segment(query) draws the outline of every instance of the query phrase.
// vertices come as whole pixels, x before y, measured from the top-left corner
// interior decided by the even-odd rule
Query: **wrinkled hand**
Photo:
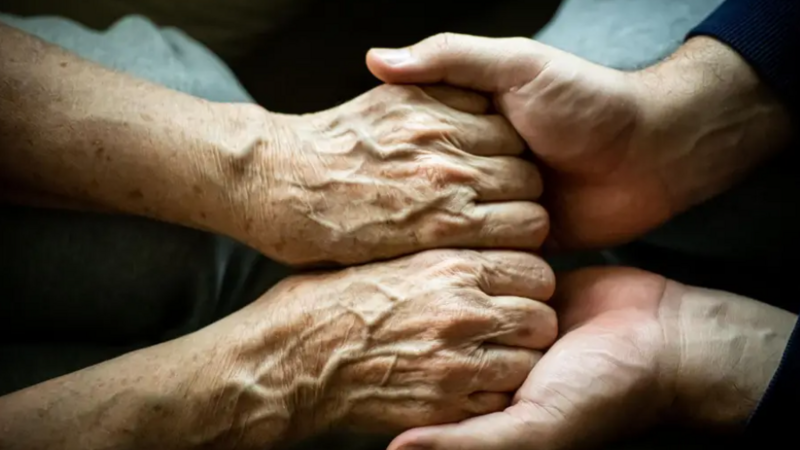
[[[544,204],[552,217],[552,238],[557,247],[573,249],[607,247],[633,240],[690,207],[721,193],[789,139],[791,127],[787,115],[743,59],[723,44],[708,38],[694,38],[668,61],[642,71],[624,72],[603,67],[527,38],[495,39],[445,34],[430,38],[403,50],[372,50],[366,58],[371,72],[387,83],[442,83],[492,93],[498,110],[508,118],[540,161],[546,179]]]
[[[662,420],[669,419],[702,426],[735,427],[744,422],[762,395],[779,361],[796,319],[794,315],[758,302],[729,294],[684,286],[656,275],[631,269],[602,268],[582,270],[559,278],[559,289],[552,303],[559,315],[559,326],[563,335],[538,363],[515,396],[512,406],[502,412],[471,419],[458,424],[412,430],[396,438],[389,449],[468,450],[540,450],[594,447],[614,438],[641,430]]]
[[[397,432],[413,427],[445,423],[502,410],[540,356],[539,351],[551,345],[558,332],[554,310],[537,300],[548,300],[554,289],[554,276],[543,260],[528,254],[505,251],[454,251],[436,250],[388,262],[355,267],[338,272],[289,278],[268,292],[262,299],[208,329],[223,348],[235,348],[227,360],[230,368],[217,381],[239,394],[230,435],[241,436],[241,448],[262,448],[269,443],[261,440],[279,427],[267,420],[269,407],[286,412],[286,430],[281,440],[299,439],[333,427],[369,432]],[[222,417],[229,413],[216,411]]]
[[[499,115],[485,115],[489,102],[479,95],[445,87],[423,89],[415,87],[381,86],[335,109],[303,116],[272,116],[273,126],[282,131],[281,144],[267,148],[257,147],[250,157],[259,160],[248,167],[255,172],[236,196],[242,207],[243,228],[232,233],[275,259],[292,264],[327,263],[352,264],[393,257],[427,249],[445,247],[538,249],[549,228],[545,211],[535,203],[542,189],[536,166],[517,158],[525,146],[508,122]]]

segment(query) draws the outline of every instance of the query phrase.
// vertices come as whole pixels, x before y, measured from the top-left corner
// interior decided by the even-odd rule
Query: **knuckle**
[[[450,50],[453,41],[457,40],[457,35],[453,33],[449,32],[443,32],[435,35],[430,38],[430,42],[436,50],[445,52]]]
[[[461,139],[460,132],[457,126],[437,117],[433,113],[426,111],[416,111],[405,121],[405,131],[410,142],[420,145],[430,146],[434,144],[440,144],[440,147],[448,148],[444,144],[449,144],[450,147],[456,148],[460,148],[459,141]]]
[[[448,306],[441,307],[447,311],[441,315],[447,317],[437,323],[436,332],[437,337],[443,341],[448,342],[457,342],[461,344],[472,342],[476,336],[482,336],[491,333],[498,327],[493,314],[489,314],[485,312],[481,313],[481,309],[475,306],[476,302],[462,297],[450,301]]]
[[[407,114],[410,106],[418,103],[427,97],[423,89],[417,86],[409,85],[399,85],[385,84],[375,88],[368,93],[370,103],[375,103],[380,105],[383,109],[397,113],[398,109],[403,115]]]
[[[389,91],[395,96],[407,101],[414,101],[422,99],[427,98],[427,96],[422,88],[418,86],[412,85],[386,85],[393,90]]]
[[[461,194],[454,194],[457,198],[453,199],[453,203],[458,203],[447,212],[437,211],[430,215],[415,231],[418,240],[422,245],[430,247],[444,247],[459,246],[466,241],[479,234],[483,226],[481,222],[460,211],[468,207],[474,197],[471,191]]]
[[[527,37],[518,36],[513,37],[509,37],[504,39],[508,47],[522,48],[523,49],[528,48],[531,44],[533,40]]]
[[[421,163],[417,166],[417,175],[423,177],[427,182],[436,187],[442,187],[455,184],[460,185],[468,185],[474,182],[477,176],[471,168],[459,164],[446,161],[443,157],[436,155],[423,155],[417,161]]]
[[[441,275],[453,275],[457,276],[470,275],[475,275],[480,270],[481,266],[477,252],[470,250],[460,250],[454,252],[450,255],[442,259],[436,264],[434,268],[437,273]]]

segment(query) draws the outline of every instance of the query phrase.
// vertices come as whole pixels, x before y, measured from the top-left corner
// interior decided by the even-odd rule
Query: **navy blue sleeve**
[[[766,392],[748,423],[746,434],[755,442],[759,442],[763,445],[766,439],[770,442],[795,442],[800,424],[797,409],[800,404],[800,321],[798,321],[783,356],[781,363]]]
[[[687,38],[703,35],[712,37],[728,45],[740,54],[751,66],[765,84],[772,88],[778,98],[796,118],[800,116],[800,0],[727,0],[704,21],[690,32]],[[746,432],[758,445],[752,448],[758,448],[766,442],[795,442],[800,424],[797,413],[800,403],[800,322],[798,322],[783,356],[782,361],[765,394],[749,421]]]
[[[773,89],[777,96],[796,117],[800,116],[800,46],[800,0],[727,0],[703,22],[689,33],[688,37],[703,35],[712,37],[727,44],[739,53],[749,63],[764,82]]]

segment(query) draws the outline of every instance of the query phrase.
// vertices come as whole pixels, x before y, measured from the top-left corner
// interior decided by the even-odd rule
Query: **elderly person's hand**
[[[765,391],[778,365],[797,318],[792,314],[753,300],[722,292],[689,287],[650,273],[624,268],[595,268],[571,273],[559,278],[559,287],[552,304],[559,315],[560,338],[538,363],[514,398],[514,405],[503,411],[455,424],[411,430],[395,439],[390,450],[540,450],[594,447],[614,438],[641,430],[660,421],[671,420],[706,427],[734,428],[742,426]]]
[[[531,254],[503,251],[434,250],[391,261],[354,267],[338,272],[300,276],[283,281],[251,305],[196,333],[0,398],[0,447],[6,449],[185,448],[264,449],[281,445],[333,428],[367,432],[398,432],[413,427],[448,423],[503,410],[558,332],[554,311],[540,300],[547,300],[554,291],[554,276],[545,262]]]
[[[256,142],[241,159],[241,173],[230,191],[235,204],[241,207],[231,215],[233,228],[223,227],[277,260],[300,264],[320,262],[358,263],[442,247],[537,249],[549,231],[546,212],[534,202],[542,192],[539,175],[535,166],[516,157],[524,150],[524,143],[507,121],[499,115],[486,114],[489,102],[479,95],[448,87],[422,89],[409,86],[381,86],[339,107],[319,113],[301,116],[268,115],[259,132],[270,130],[280,139],[273,143]]]
[[[498,110],[509,119],[542,164],[546,182],[543,202],[552,218],[552,240],[557,246],[570,249],[607,247],[633,240],[681,212],[724,191],[784,145],[791,136],[790,116],[738,54],[720,42],[704,37],[693,38],[666,61],[648,69],[628,73],[600,66],[526,38],[493,39],[459,35],[438,35],[405,49],[370,51],[367,64],[377,77],[389,83],[443,83],[492,93]]]
[[[524,142],[501,115],[487,113],[488,101],[479,95],[448,87],[430,88],[382,86],[338,107],[319,113],[296,116],[271,113],[256,105],[210,102],[161,87],[98,66],[16,30],[0,25],[4,56],[0,61],[4,82],[0,84],[0,148],[11,150],[0,152],[0,198],[21,203],[58,204],[131,213],[229,235],[281,262],[300,265],[319,263],[362,263],[442,247],[538,249],[548,230],[547,214],[535,202],[541,192],[540,177],[534,165],[517,158],[524,150]]]

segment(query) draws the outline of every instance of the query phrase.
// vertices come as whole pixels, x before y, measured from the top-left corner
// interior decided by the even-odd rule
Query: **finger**
[[[467,248],[471,249],[492,248],[516,249],[529,251],[538,249],[548,232],[549,222],[547,213],[540,205],[530,202],[505,202],[480,204],[469,206],[460,211],[447,211],[434,213],[424,219],[422,223],[408,231],[412,235],[407,238],[415,244],[414,252],[420,249],[451,248]],[[491,295],[516,295],[526,297],[513,292],[506,292],[495,294],[487,292]]]
[[[449,107],[462,112],[472,114],[485,114],[488,110],[490,106],[490,101],[485,96],[475,92],[444,85],[423,86],[422,88],[426,94]]]
[[[477,157],[470,162],[472,166],[478,168],[480,174],[475,180],[475,188],[480,202],[489,202],[519,200],[536,200],[542,195],[542,181],[538,168],[532,163],[516,157]]]
[[[524,382],[535,365],[543,355],[537,351],[515,347],[490,344],[485,344],[479,347],[475,355],[471,356],[475,362],[474,375],[469,386],[470,392],[492,392],[511,393],[517,390]]]
[[[526,298],[510,296],[490,297],[489,303],[493,311],[496,311],[499,317],[500,326],[485,342],[508,346],[539,350],[545,349],[553,344],[558,334],[558,324],[555,312],[551,307],[544,303]]]
[[[521,252],[492,250],[479,252],[484,264],[479,280],[481,289],[487,294],[493,296],[513,296],[545,301],[551,298],[555,290],[555,275],[549,265],[541,258],[533,254]]]
[[[421,396],[417,397],[410,395],[405,398],[386,398],[379,396],[361,398],[358,405],[359,414],[355,421],[351,418],[345,425],[353,431],[392,434],[415,427],[458,422],[477,415],[467,409],[469,400],[458,401],[458,398],[450,398],[449,401],[431,396]],[[505,405],[509,403],[510,394],[494,394],[504,398]],[[499,406],[489,412],[501,410],[506,406]],[[491,399],[496,403],[500,402],[496,399]]]
[[[472,244],[477,248],[496,248],[536,250],[540,247],[548,232],[549,226],[549,219],[546,211],[540,205],[530,202],[505,202],[501,203],[488,203],[476,205],[472,213],[481,223],[480,229],[473,238]]]
[[[513,156],[522,154],[525,150],[525,143],[513,127],[504,117],[497,115],[476,116],[456,111],[462,132],[451,137],[459,149],[474,155],[489,156]]]
[[[367,64],[370,71],[378,78],[387,83],[443,83],[488,92],[500,92],[521,84],[537,75],[557,51],[552,48],[527,38],[508,38],[498,39],[446,33],[433,36],[409,47],[398,49],[371,49],[367,55]]]
[[[532,419],[527,418],[523,413],[517,414],[518,406],[512,406],[504,411],[472,418],[456,424],[440,425],[410,430],[396,437],[389,446],[387,450],[415,450],[419,449],[432,450],[518,450],[532,448],[535,442],[535,448],[549,448],[548,434],[539,432],[537,423],[530,423]]]

